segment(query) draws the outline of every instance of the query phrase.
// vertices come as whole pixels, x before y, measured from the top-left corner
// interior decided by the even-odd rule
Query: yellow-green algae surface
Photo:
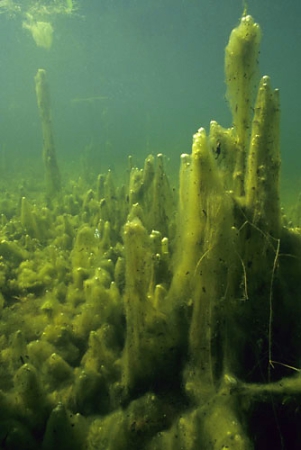
[[[233,128],[227,129],[212,121],[208,135],[202,127],[194,136],[191,154],[182,154],[178,190],[171,188],[164,166],[164,155],[149,156],[141,170],[130,162],[125,184],[119,184],[112,172],[100,175],[90,187],[81,180],[61,183],[56,166],[45,164],[46,178],[45,196],[34,196],[28,187],[19,192],[3,192],[1,203],[0,268],[0,447],[4,449],[187,450],[273,448],[300,448],[301,442],[298,425],[300,421],[301,379],[299,375],[301,320],[301,239],[299,229],[289,225],[280,208],[279,189],[280,156],[279,149],[279,92],[272,89],[269,77],[257,78],[257,62],[261,31],[251,16],[244,15],[238,27],[232,31],[226,51],[225,66],[228,99],[233,118]]]

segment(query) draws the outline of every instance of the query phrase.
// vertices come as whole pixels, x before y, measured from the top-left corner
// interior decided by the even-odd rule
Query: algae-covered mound
[[[143,169],[132,166],[124,184],[118,182],[111,171],[100,175],[92,186],[70,181],[44,202],[29,196],[24,189],[14,208],[7,204],[17,195],[7,193],[7,201],[1,215],[0,250],[0,445],[1,449],[174,450],[300,448],[301,442],[298,426],[300,421],[301,379],[299,375],[301,322],[301,235],[299,230],[285,226],[281,215],[279,195],[279,98],[268,77],[256,80],[260,29],[250,16],[244,15],[230,37],[225,60],[229,102],[233,117],[233,127],[227,130],[212,121],[208,135],[202,127],[194,136],[191,154],[182,154],[178,194],[170,186],[162,154],[147,157]],[[258,83],[256,101],[252,92]]]

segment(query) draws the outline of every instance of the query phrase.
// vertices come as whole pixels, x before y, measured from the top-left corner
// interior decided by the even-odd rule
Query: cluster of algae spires
[[[178,197],[170,186],[161,155],[147,157],[143,170],[131,166],[127,184],[116,187],[112,172],[99,176],[95,187],[87,191],[79,181],[62,188],[53,150],[49,117],[43,96],[44,71],[39,71],[36,78],[37,94],[43,125],[45,166],[48,192],[46,206],[35,204],[23,195],[17,214],[2,218],[0,249],[1,320],[0,327],[0,444],[3,449],[187,450],[273,448],[300,448],[297,423],[300,419],[301,379],[299,375],[301,319],[301,236],[297,228],[289,227],[280,207],[279,192],[279,92],[272,90],[268,76],[261,78],[257,91],[257,62],[261,31],[250,15],[244,15],[230,37],[225,56],[227,94],[233,117],[233,128],[226,129],[211,121],[209,136],[202,127],[193,137],[192,154],[182,154]],[[289,447],[287,435],[296,442]]]

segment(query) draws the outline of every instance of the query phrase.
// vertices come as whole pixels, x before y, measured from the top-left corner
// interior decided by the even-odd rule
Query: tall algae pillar
[[[46,187],[47,195],[51,197],[60,191],[61,187],[61,179],[56,157],[52,125],[51,118],[50,99],[48,86],[46,76],[46,71],[43,69],[39,69],[35,77],[35,83],[37,102],[42,123],[43,143],[43,158],[45,167],[46,183]]]
[[[237,152],[236,159],[235,170],[233,175],[234,179],[234,191],[236,195],[244,195],[244,179],[246,155],[249,140],[254,99],[256,90],[259,47],[261,38],[261,34],[260,27],[254,21],[250,15],[244,15],[241,20],[239,26],[232,30],[225,54],[225,70],[227,89],[227,96],[233,119],[233,124],[239,151]]]
[[[256,100],[254,104],[256,90],[258,82],[257,72],[259,48],[261,37],[260,27],[254,21],[250,15],[244,15],[241,20],[239,26],[232,30],[225,54],[225,69],[227,88],[227,96],[233,118],[233,126],[236,137],[238,148],[233,176],[233,189],[235,194],[239,196],[245,195],[246,208],[254,224],[263,228],[274,237],[278,237],[280,229],[279,173],[280,163],[279,134],[279,91],[271,89],[269,77],[265,76],[260,81]]]
[[[256,226],[260,226],[268,233],[275,238],[279,238],[281,225],[279,186],[280,166],[279,121],[280,110],[279,101],[279,91],[271,88],[269,76],[265,76],[261,79],[255,106],[254,118],[252,125],[252,132],[247,164],[245,183],[246,207],[249,214],[252,214],[252,221]]]

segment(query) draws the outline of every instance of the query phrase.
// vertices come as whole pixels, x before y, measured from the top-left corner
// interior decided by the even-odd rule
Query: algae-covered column
[[[61,179],[56,157],[54,141],[51,118],[50,99],[48,86],[46,76],[46,71],[43,69],[39,69],[35,77],[35,83],[37,102],[42,122],[43,142],[43,158],[45,167],[47,195],[52,196],[61,190]]]
[[[254,224],[261,227],[268,233],[275,238],[279,238],[281,227],[280,186],[279,180],[280,176],[280,155],[279,118],[280,114],[279,97],[279,91],[271,88],[269,76],[265,76],[261,79],[255,106],[254,118],[252,124],[252,132],[249,152],[247,162],[245,184],[246,206]]]
[[[233,189],[235,194],[239,196],[244,195],[244,183],[246,156],[249,142],[254,100],[257,84],[257,74],[259,47],[261,38],[261,32],[259,27],[250,15],[244,15],[241,20],[239,26],[233,29],[225,53],[225,70],[227,89],[227,95],[233,119],[233,123],[238,149],[233,177]]]

